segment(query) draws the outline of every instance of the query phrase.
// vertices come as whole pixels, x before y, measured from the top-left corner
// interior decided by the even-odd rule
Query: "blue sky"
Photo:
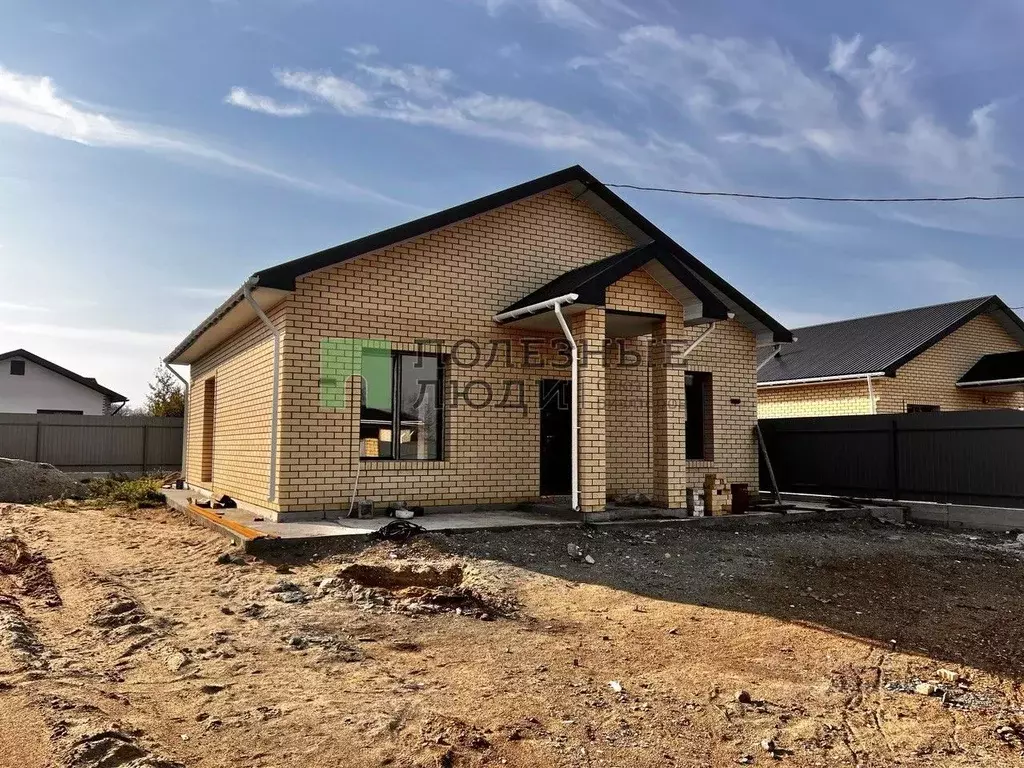
[[[1015,0],[870,0],[858,3],[650,0],[139,0],[0,2],[0,348],[25,347],[139,400],[158,360],[251,272],[578,162],[607,182],[763,192],[853,196],[1024,193],[1021,83],[1024,4]],[[996,292],[1013,306],[1024,304],[1024,203],[866,205],[693,199],[631,191],[623,196],[766,309],[791,326]]]

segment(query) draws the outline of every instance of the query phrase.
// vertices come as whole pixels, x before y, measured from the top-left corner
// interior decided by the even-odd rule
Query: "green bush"
[[[113,476],[94,480],[89,483],[91,499],[107,504],[122,504],[131,508],[149,508],[162,506],[165,502],[165,496],[160,490],[160,478],[145,477],[130,479]]]

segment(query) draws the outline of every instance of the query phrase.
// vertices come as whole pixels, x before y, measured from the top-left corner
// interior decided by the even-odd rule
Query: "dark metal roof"
[[[784,346],[758,373],[758,384],[764,384],[823,377],[837,377],[880,372],[892,377],[900,367],[978,315],[989,312],[999,312],[1024,333],[1024,323],[995,295],[948,303],[900,311],[807,327],[794,330],[795,342]],[[774,348],[762,349],[759,357],[762,362],[774,354]]]
[[[1024,380],[1024,351],[1010,352],[984,355],[957,383],[964,386],[978,385],[982,383],[999,382],[1008,382]]]
[[[25,359],[97,392],[106,396],[112,402],[126,402],[128,398],[98,384],[95,378],[88,378],[84,377],[23,349],[16,349],[0,355],[0,361],[16,358]]]
[[[653,243],[621,252],[566,272],[504,309],[502,313],[508,312],[571,293],[578,293],[577,303],[601,306],[605,304],[606,288],[648,262],[658,261],[703,303],[705,317],[724,320],[728,314],[726,306],[699,280],[685,266],[678,257]]]

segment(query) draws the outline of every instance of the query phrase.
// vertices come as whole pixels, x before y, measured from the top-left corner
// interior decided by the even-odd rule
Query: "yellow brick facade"
[[[431,234],[298,278],[295,291],[270,314],[282,331],[277,501],[268,503],[271,336],[256,322],[193,365],[189,408],[188,481],[200,486],[205,378],[216,376],[211,490],[282,513],[346,510],[358,477],[357,496],[383,503],[398,500],[422,506],[509,504],[539,497],[539,380],[570,377],[568,366],[553,366],[561,333],[530,332],[496,324],[492,315],[564,272],[632,247],[633,242],[587,205],[560,189],[480,215]],[[630,488],[645,492],[667,507],[683,507],[686,487],[700,488],[705,472],[716,472],[731,482],[757,483],[756,448],[752,435],[756,406],[754,333],[735,321],[723,321],[687,361],[687,367],[713,374],[714,454],[708,462],[685,461],[685,413],[682,368],[617,367],[606,337],[606,312],[600,308],[569,316],[576,341],[587,346],[587,362],[581,366],[580,457],[581,500],[584,511],[603,509],[606,495]],[[349,380],[347,408],[325,408],[320,399],[320,343],[329,338],[387,339],[395,350],[415,351],[424,339],[436,339],[448,357],[446,389],[458,393],[470,381],[484,381],[494,395],[490,407],[474,408],[458,397],[445,406],[443,460],[359,460],[359,384]],[[658,333],[674,339],[694,339],[704,327],[684,328],[682,306],[641,268],[607,289],[607,309],[664,314]],[[499,406],[508,382],[522,382],[526,409]],[[522,341],[537,338],[543,368],[527,360]],[[628,341],[647,360],[652,355],[649,338]],[[470,346],[452,347],[459,339],[472,339],[483,352],[477,361]],[[486,367],[490,349],[500,349],[511,348],[510,361],[500,354]],[[612,403],[611,394],[628,392],[626,400]]]
[[[955,384],[983,355],[1021,350],[1021,345],[990,315],[982,315],[971,320],[899,369],[895,377],[872,379],[877,413],[905,413],[908,405],[937,405],[942,410],[971,410],[1024,408],[1024,394],[1019,392],[1005,393],[956,388]],[[761,387],[758,391],[758,418],[777,418],[868,414],[872,412],[866,381],[860,381],[786,387]]]

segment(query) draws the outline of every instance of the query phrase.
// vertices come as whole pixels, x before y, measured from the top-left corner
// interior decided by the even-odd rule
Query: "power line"
[[[629,184],[619,184],[609,183],[607,187],[705,197],[722,197],[790,201],[854,202],[877,203],[947,202],[1024,200],[1024,195],[1003,195],[981,196],[977,195],[946,197],[838,197],[799,195],[780,195],[734,192],[677,189],[673,188],[651,187]]]

